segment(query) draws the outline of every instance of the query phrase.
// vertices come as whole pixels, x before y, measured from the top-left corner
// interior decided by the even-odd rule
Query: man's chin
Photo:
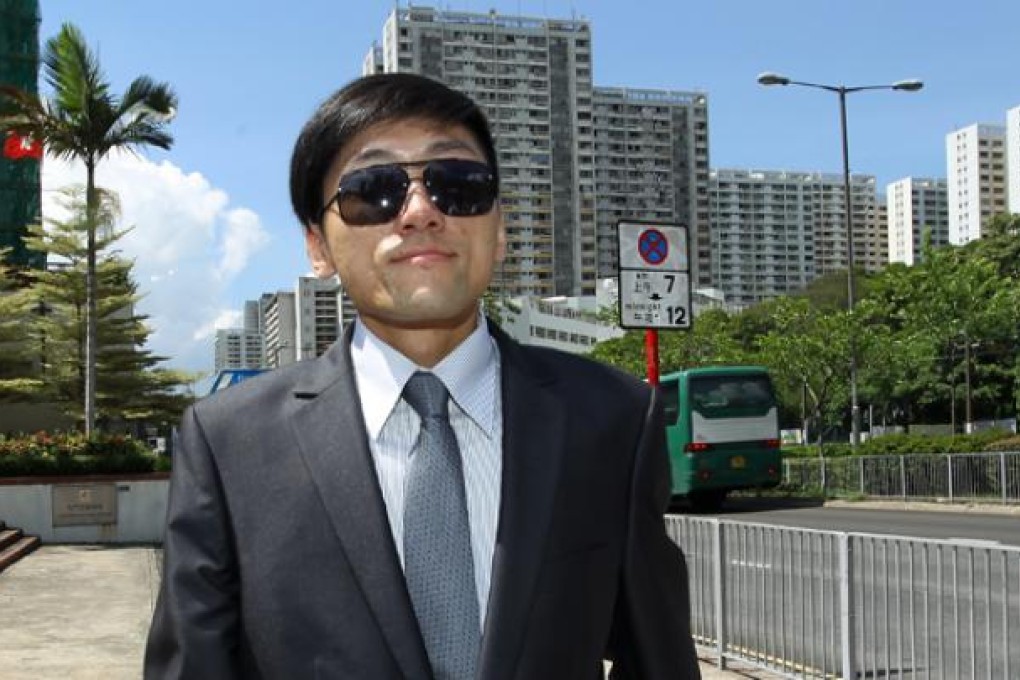
[[[454,304],[448,293],[444,298],[431,292],[426,296],[417,296],[387,314],[381,315],[380,320],[396,327],[411,329],[450,329],[461,328],[468,323],[473,323],[479,313],[477,304]]]

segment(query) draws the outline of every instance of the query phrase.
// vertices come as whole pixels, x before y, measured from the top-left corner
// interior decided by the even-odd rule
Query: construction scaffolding
[[[42,268],[45,264],[45,255],[25,249],[23,239],[29,225],[37,223],[41,220],[40,160],[25,144],[30,141],[7,137],[2,140],[4,149],[0,155],[0,249],[10,248],[7,262],[19,267]],[[39,39],[40,14],[38,0],[0,0],[0,84],[14,86],[24,91],[34,93],[38,91]]]

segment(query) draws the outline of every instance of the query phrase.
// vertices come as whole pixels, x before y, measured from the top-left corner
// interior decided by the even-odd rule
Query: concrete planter
[[[136,475],[103,475],[91,476],[0,478],[0,516],[8,525],[22,529],[24,533],[39,536],[45,543],[162,543],[169,482],[169,472]]]

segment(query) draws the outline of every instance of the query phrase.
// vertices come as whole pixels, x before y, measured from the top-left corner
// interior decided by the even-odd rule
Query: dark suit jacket
[[[431,679],[431,674],[390,531],[371,456],[351,366],[348,337],[315,361],[303,362],[248,381],[198,402],[184,417],[170,488],[162,586],[149,635],[145,661],[145,678],[280,678]],[[518,345],[493,327],[501,351],[504,430],[502,498],[478,677],[482,680],[591,679],[602,677],[602,658],[614,659],[614,677],[656,680],[698,678],[698,668],[690,633],[687,571],[680,552],[664,533],[663,516],[670,489],[661,409],[648,386],[617,371],[571,355]]]

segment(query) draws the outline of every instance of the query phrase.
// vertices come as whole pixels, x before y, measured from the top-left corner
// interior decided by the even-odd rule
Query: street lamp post
[[[857,376],[858,370],[855,334],[852,317],[855,305],[856,291],[851,192],[848,147],[846,104],[846,94],[868,90],[881,90],[885,89],[909,92],[915,92],[923,88],[923,83],[918,80],[903,80],[887,85],[854,86],[830,85],[792,80],[785,76],[769,72],[758,75],[757,82],[764,86],[780,85],[784,86],[793,85],[824,90],[836,93],[839,99],[841,141],[842,147],[843,177],[845,200],[845,224],[847,244],[848,283],[848,310],[851,316],[851,322],[849,334],[850,356],[849,360],[850,381],[852,445],[856,447],[860,442],[860,430],[859,407],[857,389]]]

